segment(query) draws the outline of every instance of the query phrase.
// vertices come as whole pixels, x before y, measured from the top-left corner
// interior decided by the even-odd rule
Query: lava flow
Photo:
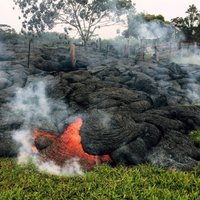
[[[54,135],[38,131],[34,131],[34,135],[33,138],[36,144],[39,139],[41,135],[44,138],[43,143],[44,143],[42,148],[41,149],[36,145],[32,147],[33,152],[38,152],[43,160],[47,161],[49,160],[54,161],[57,165],[62,166],[64,166],[65,162],[70,159],[74,158],[78,158],[81,166],[84,170],[90,170],[94,168],[95,166],[100,164],[103,162],[111,162],[110,156],[109,155],[99,156],[94,156],[84,152],[81,142],[80,131],[81,125],[82,127],[83,122],[81,118],[78,118],[67,127],[62,135]],[[44,141],[46,141],[46,145],[45,143]]]

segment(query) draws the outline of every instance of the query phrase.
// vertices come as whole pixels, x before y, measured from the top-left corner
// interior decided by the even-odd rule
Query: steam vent
[[[107,48],[98,49],[93,45],[86,48],[76,45],[75,58],[72,66],[68,49],[58,48],[38,47],[31,51],[29,67],[27,67],[27,46],[23,43],[16,43],[10,44],[0,43],[0,148],[0,156],[14,156],[21,155],[22,151],[31,152],[28,146],[33,137],[35,142],[31,149],[38,154],[43,161],[51,160],[61,167],[65,161],[73,157],[78,157],[81,164],[86,171],[92,169],[98,164],[105,162],[115,165],[122,164],[131,166],[143,163],[169,168],[188,170],[198,165],[200,161],[200,151],[199,144],[192,140],[190,136],[191,131],[200,130],[200,109],[198,105],[200,101],[200,64],[187,64],[164,58],[160,49],[159,59],[142,57],[143,56],[133,57],[118,52],[113,48]],[[180,60],[181,55],[177,55]]]

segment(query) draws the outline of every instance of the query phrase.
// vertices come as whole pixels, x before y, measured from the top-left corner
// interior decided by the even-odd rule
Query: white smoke
[[[150,40],[156,39],[160,39],[160,41],[168,41],[173,39],[173,40],[176,38],[174,38],[177,32],[177,29],[171,25],[169,24],[167,24],[159,20],[155,20],[147,21],[144,16],[145,15],[141,14],[129,13],[128,19],[129,23],[128,22],[129,34],[131,35],[139,40],[143,39]],[[181,37],[182,39],[182,35],[178,35]],[[178,38],[177,39],[181,39],[179,38]]]
[[[39,83],[29,85],[27,88],[19,88],[16,93],[16,97],[13,102],[13,111],[22,117],[24,121],[24,126],[29,126],[31,123],[31,121],[37,121],[38,117],[40,118],[47,119],[48,121],[50,114],[50,104],[47,98],[46,97],[45,90],[45,86],[43,82],[37,82]]]
[[[192,90],[187,89],[189,90],[187,90],[187,94],[188,98],[192,101],[190,102],[194,104],[199,104],[200,102],[200,87],[196,85],[195,85]]]
[[[199,104],[200,102],[200,93],[199,78],[200,62],[200,47],[199,47],[195,44],[186,43],[182,43],[180,48],[176,53],[172,59],[172,62],[174,62],[184,67],[188,72],[188,78],[189,78],[191,83],[188,83],[187,90],[187,96],[191,103],[195,104]]]
[[[98,110],[99,114],[100,112],[101,118],[101,124],[104,128],[109,129],[110,127],[111,122],[111,118],[112,118],[110,114],[104,111]]]
[[[160,21],[153,21],[149,22],[143,23],[138,26],[138,30],[140,39],[153,39],[164,38],[164,40],[167,36],[168,31],[168,27],[163,27],[165,26],[161,27],[161,26],[159,22]]]
[[[126,37],[120,36],[113,41],[110,42],[120,55],[124,54],[120,52],[124,52],[128,51],[128,55],[131,57],[134,57],[134,54],[143,53],[144,51],[146,55],[148,55],[152,56],[155,52],[155,46],[159,52],[164,51],[169,55],[172,50],[178,47],[178,44],[180,40],[184,38],[183,34],[173,26],[159,20],[154,20],[148,21],[145,19],[143,14],[138,14],[134,12],[130,12],[128,16],[128,25],[127,30],[122,33]]]
[[[18,156],[18,163],[21,164],[27,164],[33,155],[32,150],[32,143],[33,145],[32,139],[32,135],[31,130],[27,129],[22,129],[14,131],[13,138],[18,144],[20,144]]]
[[[73,158],[66,161],[64,166],[61,167],[57,165],[52,161],[46,162],[38,162],[38,160],[36,160],[36,162],[40,171],[45,172],[56,175],[69,176],[78,175],[82,175],[83,173],[83,171],[79,163],[79,159],[77,158]]]
[[[199,73],[189,73],[192,72],[199,71],[200,67],[200,48],[197,44],[193,43],[183,43],[185,36],[180,30],[169,24],[164,23],[158,20],[146,21],[142,14],[129,14],[129,29],[130,33],[134,38],[138,40],[139,46],[144,53],[151,56],[155,55],[157,49],[159,57],[169,61],[174,62],[180,65],[180,67],[184,67],[184,70],[187,74],[187,78],[190,80],[185,90],[190,103],[200,103],[200,96],[199,77]],[[165,84],[170,84],[166,82]]]
[[[182,64],[186,65],[191,64],[196,65],[200,65],[200,49],[196,44],[192,44],[186,43],[187,44],[182,43],[179,52],[178,50],[176,54],[172,59],[172,61],[178,64]]]
[[[16,117],[22,119],[23,123],[20,129],[13,132],[13,139],[20,145],[18,155],[18,164],[27,164],[31,159],[39,170],[48,172],[57,175],[79,175],[83,173],[78,159],[74,158],[66,161],[64,167],[57,166],[53,161],[45,162],[41,161],[38,155],[32,152],[33,139],[32,137],[34,129],[43,128],[50,130],[58,131],[61,120],[63,127],[70,119],[69,112],[64,102],[56,100],[49,99],[46,94],[46,87],[44,82],[39,82],[35,83],[30,83],[27,87],[23,88],[19,88],[16,92],[15,97],[10,104],[13,114]]]

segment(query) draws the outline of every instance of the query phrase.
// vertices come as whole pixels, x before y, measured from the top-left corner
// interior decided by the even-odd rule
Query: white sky
[[[196,5],[199,10],[200,10],[200,0],[134,0],[134,1],[136,4],[136,10],[139,11],[146,11],[147,13],[154,14],[161,14],[166,18],[164,19],[169,20],[176,17],[185,16],[185,13],[188,8],[189,8],[189,5],[194,4]]]
[[[166,18],[164,19],[169,20],[172,18],[179,16],[185,16],[185,12],[191,4],[195,4],[200,11],[200,0],[133,0],[136,4],[136,10],[139,12],[146,12],[152,14],[161,14]],[[21,28],[21,23],[18,19],[20,12],[19,10],[13,10],[12,8],[14,5],[13,0],[0,0],[0,24],[7,24],[14,28],[15,30],[19,31]],[[114,35],[116,35],[116,30],[117,29],[111,28],[105,30],[101,30],[100,35],[101,33],[101,37],[109,38]]]

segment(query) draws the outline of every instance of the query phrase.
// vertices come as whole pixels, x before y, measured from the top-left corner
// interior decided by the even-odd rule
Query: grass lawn
[[[87,200],[100,199],[98,200],[117,199],[139,199],[144,200],[148,199],[157,200],[173,199],[180,200],[196,200],[200,199],[200,167],[190,172],[170,171],[155,167],[142,165],[140,166],[129,168],[121,166],[114,168],[104,165],[98,167],[94,170],[86,173],[82,176],[68,177],[61,177],[38,172],[33,165],[25,166],[18,166],[15,159],[8,159],[0,158],[0,200],[7,200],[11,199],[15,200],[20,199],[24,200],[28,199],[33,200],[33,199],[50,200],[62,199],[77,200],[82,199]]]

